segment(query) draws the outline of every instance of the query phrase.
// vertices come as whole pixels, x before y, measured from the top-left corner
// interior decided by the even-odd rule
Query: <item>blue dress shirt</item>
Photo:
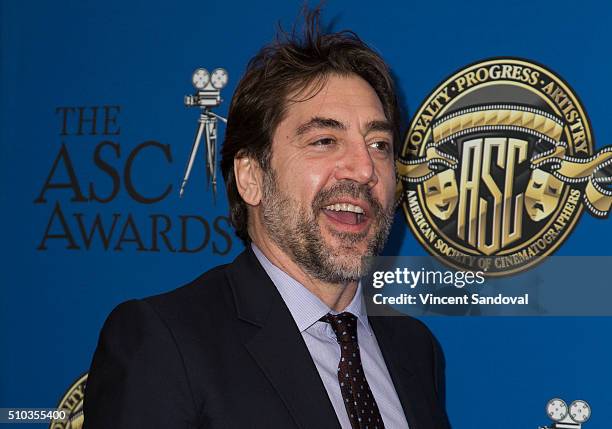
[[[327,313],[338,314],[305,287],[271,262],[256,245],[252,244],[253,251],[277,289],[288,308],[304,340],[321,378],[342,428],[352,429],[344,404],[337,376],[338,363],[341,355],[340,348],[330,324],[318,320]],[[359,284],[354,298],[344,310],[353,314],[358,318],[357,334],[363,369],[383,419],[386,428],[395,429],[408,428],[408,424],[375,336],[368,321],[365,305],[361,292],[361,284]]]

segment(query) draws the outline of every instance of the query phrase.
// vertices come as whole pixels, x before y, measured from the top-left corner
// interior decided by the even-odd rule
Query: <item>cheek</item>
[[[384,189],[382,190],[384,201],[388,204],[392,204],[395,198],[396,182],[396,178],[393,166],[383,169],[379,176],[379,184]]]
[[[313,163],[303,159],[294,162],[285,164],[282,174],[283,179],[279,181],[279,186],[284,186],[284,192],[305,206],[310,206],[317,193],[325,188],[334,170],[329,168],[321,163]]]
[[[429,202],[433,204],[437,204],[439,203],[441,199],[440,197],[441,197],[439,193],[433,193],[426,196],[426,197],[429,201]]]

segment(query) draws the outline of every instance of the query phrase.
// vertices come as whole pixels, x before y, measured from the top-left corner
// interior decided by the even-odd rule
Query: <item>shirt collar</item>
[[[339,313],[331,309],[315,295],[300,283],[278,267],[273,264],[254,243],[251,243],[252,250],[266,272],[276,287],[289,310],[301,333],[305,331],[327,313],[337,314]],[[344,311],[349,312],[355,315],[369,334],[373,335],[369,324],[364,300],[362,294],[362,287],[360,281],[357,290],[352,300]]]

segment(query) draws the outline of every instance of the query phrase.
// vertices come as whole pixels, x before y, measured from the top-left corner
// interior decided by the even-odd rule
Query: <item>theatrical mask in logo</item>
[[[493,277],[519,272],[539,262],[556,250],[572,231],[584,210],[597,217],[606,218],[612,205],[612,146],[595,151],[590,124],[582,105],[566,83],[541,65],[519,59],[493,59],[474,64],[454,74],[433,91],[417,112],[411,124],[397,163],[399,181],[398,190],[409,227],[428,251],[450,266],[466,270],[481,270]]]
[[[535,169],[532,173],[525,193],[525,209],[527,213],[533,221],[540,221],[551,215],[558,206],[563,188],[563,182],[555,177],[551,174],[539,169]]]
[[[453,213],[457,205],[458,197],[458,189],[454,174],[452,170],[446,170],[432,177],[424,182],[424,191],[426,204],[431,213],[442,220],[448,220]]]

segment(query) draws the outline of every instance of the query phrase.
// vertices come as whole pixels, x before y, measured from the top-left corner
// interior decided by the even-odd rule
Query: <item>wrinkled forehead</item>
[[[320,75],[289,90],[284,100],[279,100],[283,105],[283,114],[281,122],[290,119],[294,122],[304,121],[315,115],[320,116],[327,116],[337,119],[341,119],[334,116],[345,116],[348,121],[351,115],[359,115],[360,119],[371,121],[380,121],[387,120],[382,102],[372,86],[362,78],[355,74],[342,75],[333,73]]]

